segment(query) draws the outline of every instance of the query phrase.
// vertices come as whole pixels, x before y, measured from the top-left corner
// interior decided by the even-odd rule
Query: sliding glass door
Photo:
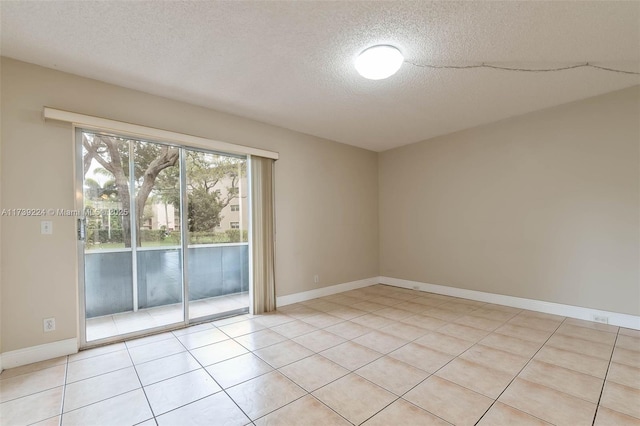
[[[248,218],[247,159],[199,151],[185,150],[186,189],[188,209],[186,230],[188,238],[187,274],[189,282],[189,319],[195,319],[227,312],[246,311],[249,305],[248,294],[249,279],[248,274]]]
[[[78,142],[78,183],[82,189],[79,229],[81,300],[81,323],[84,327],[83,345],[127,337],[248,310],[248,276],[247,199],[246,159],[147,141],[79,129],[76,134]]]

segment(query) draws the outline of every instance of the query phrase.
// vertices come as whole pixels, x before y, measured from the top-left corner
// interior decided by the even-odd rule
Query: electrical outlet
[[[318,275],[314,275],[313,280],[314,278],[314,283],[319,283],[319,277]]]
[[[609,319],[607,316],[601,315],[594,315],[593,317],[593,321],[605,324],[607,324],[609,323]]]
[[[55,322],[55,318],[48,318],[43,320],[43,326],[44,332],[50,332],[55,330],[56,326]]]

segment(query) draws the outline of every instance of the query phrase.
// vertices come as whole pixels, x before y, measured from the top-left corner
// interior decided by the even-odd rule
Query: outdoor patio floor
[[[88,342],[111,337],[182,322],[183,312],[182,303],[174,304],[139,310],[91,318],[86,319],[86,334]],[[193,319],[206,317],[249,307],[249,296],[247,292],[238,293],[193,301],[189,303],[189,317]]]

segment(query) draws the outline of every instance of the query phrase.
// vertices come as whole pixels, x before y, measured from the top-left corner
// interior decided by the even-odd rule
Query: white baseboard
[[[279,307],[330,295],[360,288],[367,287],[372,285],[379,284],[379,277],[373,277],[371,278],[324,287],[308,291],[282,296],[276,296],[276,306]]]
[[[277,306],[283,306],[304,301],[379,284],[389,285],[393,286],[496,304],[585,320],[594,321],[594,316],[607,317],[609,324],[622,327],[640,330],[640,316],[626,314],[536,300],[431,284],[382,276],[344,283],[289,295],[275,297]],[[0,354],[0,370],[11,368],[58,357],[73,354],[78,352],[78,342],[76,338],[64,340],[7,352]]]
[[[640,316],[636,316],[627,314],[549,302],[470,290],[387,277],[380,277],[380,283],[394,286],[462,298],[541,312],[590,321],[594,321],[596,316],[608,318],[608,324],[635,329],[640,329]]]
[[[55,358],[58,357],[73,354],[78,352],[78,342],[76,338],[73,338],[30,347],[7,352],[1,354],[2,363],[1,367],[6,369]]]

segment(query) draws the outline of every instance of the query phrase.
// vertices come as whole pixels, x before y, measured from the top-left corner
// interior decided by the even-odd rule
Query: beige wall
[[[1,247],[0,243],[0,372],[3,370],[1,356],[3,352],[2,337],[2,276]],[[1,178],[2,174],[2,105],[0,101],[0,207],[1,209],[2,204],[2,200],[1,196],[2,192]],[[2,99],[2,82],[0,77],[0,100]],[[1,226],[2,228],[1,219],[0,221],[0,242],[2,241]],[[2,63],[0,60],[0,76],[2,75]]]
[[[640,183],[640,91],[637,87],[533,113],[384,152],[379,157],[380,275],[403,279],[638,315],[640,311],[639,253]]]
[[[276,163],[277,292],[279,296],[379,275],[640,315],[639,245],[640,241],[640,91],[638,87],[530,114],[378,154],[242,118],[3,58],[1,72],[1,208],[74,208],[72,132],[69,125],[41,120],[43,105],[280,152],[281,159]],[[54,217],[54,235],[40,236],[40,219],[3,217],[0,271],[0,352],[5,352],[77,336],[77,269],[74,220]],[[43,334],[42,318],[56,317],[57,331]],[[315,274],[321,278],[318,286],[312,282]]]
[[[71,125],[42,121],[42,107],[46,106],[276,151],[280,153],[280,160],[276,163],[277,295],[281,296],[320,287],[378,276],[378,255],[377,154],[372,152],[290,131],[258,122],[3,58],[2,63],[2,157],[1,174],[2,208],[74,208],[73,153]],[[2,351],[9,351],[77,336],[77,269],[74,219],[53,217],[54,235],[40,235],[40,218],[2,217]],[[42,330],[42,319],[55,316],[58,330],[45,334]],[[320,276],[319,284],[312,283],[315,274]]]

